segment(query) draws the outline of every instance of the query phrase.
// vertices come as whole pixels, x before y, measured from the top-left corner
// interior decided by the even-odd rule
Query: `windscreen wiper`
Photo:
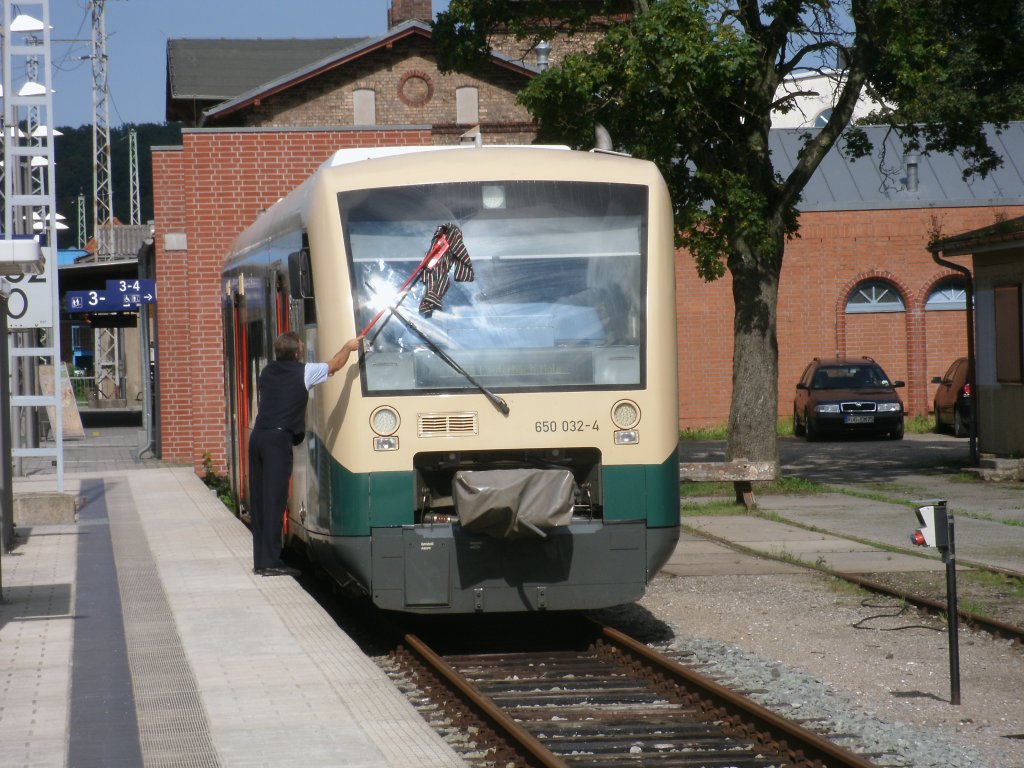
[[[427,346],[430,350],[473,385],[504,415],[508,416],[510,412],[509,406],[501,397],[492,392],[464,369],[436,344],[432,341],[424,331],[407,318],[393,306],[389,305],[385,308],[406,327],[417,335]]]

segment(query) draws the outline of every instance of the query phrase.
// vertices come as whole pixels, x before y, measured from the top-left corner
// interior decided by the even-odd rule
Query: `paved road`
[[[805,439],[788,437],[779,439],[780,470],[783,475],[798,475],[818,482],[832,484],[882,483],[899,481],[909,475],[946,476],[959,473],[969,460],[968,440],[940,434],[913,434],[900,441],[865,439],[847,439],[809,443]],[[724,460],[725,441],[682,441],[679,450],[680,460],[690,462]]]

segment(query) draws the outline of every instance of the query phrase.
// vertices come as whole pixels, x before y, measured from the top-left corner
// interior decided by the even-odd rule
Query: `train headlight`
[[[389,436],[395,433],[398,429],[400,425],[400,419],[398,413],[391,406],[380,406],[371,413],[370,418],[370,426],[374,433],[381,436]]]
[[[621,400],[614,405],[611,414],[613,422],[620,430],[628,430],[632,429],[639,423],[641,414],[638,406],[634,402],[627,400]]]

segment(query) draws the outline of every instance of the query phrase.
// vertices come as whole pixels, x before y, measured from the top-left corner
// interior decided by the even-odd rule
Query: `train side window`
[[[298,251],[290,253],[288,258],[289,280],[289,291],[291,298],[302,301],[303,309],[303,324],[316,324],[316,315],[313,286],[308,248],[303,248]]]
[[[313,298],[313,290],[308,249],[303,249],[290,253],[288,259],[290,294],[292,298],[299,299]]]

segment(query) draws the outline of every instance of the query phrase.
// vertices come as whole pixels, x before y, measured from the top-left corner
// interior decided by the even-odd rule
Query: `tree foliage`
[[[540,138],[589,148],[598,122],[608,128],[618,147],[658,163],[672,193],[679,242],[693,255],[699,275],[709,281],[731,273],[735,306],[733,390],[728,455],[774,460],[777,389],[776,297],[786,240],[797,234],[799,196],[823,158],[839,142],[850,157],[862,156],[872,151],[865,132],[847,129],[859,98],[866,92],[884,105],[873,117],[902,136],[908,151],[962,151],[970,173],[986,174],[1000,162],[981,129],[986,122],[1001,126],[1024,113],[1024,0],[993,3],[955,0],[635,0],[627,17],[615,17],[623,2],[574,3],[557,0],[453,0],[434,26],[442,68],[471,69],[487,54],[492,33],[501,31],[533,42],[581,30],[595,12],[611,22],[607,32],[590,52],[573,54],[531,81],[519,97],[538,121]],[[814,72],[827,74],[836,85],[835,103],[825,127],[807,133],[795,164],[784,178],[773,165],[768,142],[773,110],[794,110],[801,94],[796,76]]]
[[[65,223],[69,228],[59,233],[59,248],[74,248],[77,243],[77,200],[80,193],[85,197],[86,218],[88,235],[92,235],[93,221],[93,133],[91,124],[77,127],[59,126],[62,135],[55,138],[56,184],[57,211],[65,217]],[[141,222],[153,219],[153,191],[150,147],[162,145],[181,145],[181,124],[125,124],[110,130],[111,158],[111,182],[113,194],[113,211],[116,218],[124,224],[130,221],[130,168],[128,131],[134,128],[137,133]]]

